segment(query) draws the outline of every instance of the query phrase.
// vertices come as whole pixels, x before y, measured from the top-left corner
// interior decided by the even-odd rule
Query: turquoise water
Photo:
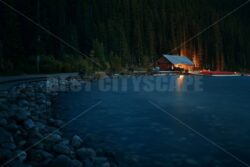
[[[58,114],[62,119],[66,121],[70,120],[98,102],[102,103],[80,117],[64,129],[68,135],[78,134],[82,137],[91,137],[97,147],[102,147],[114,150],[125,158],[127,166],[136,167],[182,167],[201,166],[209,167],[213,166],[230,167],[243,167],[250,163],[249,155],[250,151],[250,77],[205,77],[201,78],[193,77],[166,76],[164,77],[145,77],[150,78],[150,82],[146,82],[146,90],[143,84],[135,84],[135,78],[120,78],[113,84],[120,83],[127,83],[122,88],[111,86],[111,91],[107,85],[105,92],[98,81],[93,82],[90,90],[61,94],[58,103]],[[155,80],[163,79],[168,86],[165,90],[157,88]],[[172,80],[176,81],[176,89],[171,89]],[[185,91],[180,91],[179,87],[186,87]]]

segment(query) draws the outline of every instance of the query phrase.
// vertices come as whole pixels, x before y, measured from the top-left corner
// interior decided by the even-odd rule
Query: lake
[[[80,114],[100,101],[100,103],[67,126],[64,130],[68,135],[77,134],[83,138],[94,140],[96,146],[114,151],[128,159],[127,166],[134,167],[188,167],[196,166],[209,167],[214,166],[219,167],[243,167],[250,163],[250,77],[205,77],[183,76],[166,76],[152,77],[125,77],[114,79],[110,79],[95,81],[88,85],[84,85],[84,89],[68,93],[61,93],[58,100],[58,114],[63,121],[68,121]]]

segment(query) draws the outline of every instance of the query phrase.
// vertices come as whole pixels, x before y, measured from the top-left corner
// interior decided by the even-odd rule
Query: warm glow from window
[[[195,66],[196,67],[200,67],[200,62],[198,58],[197,54],[193,54],[193,62]]]
[[[192,51],[188,51],[187,49],[181,49],[180,52],[180,56],[186,56],[192,60],[194,64],[194,65],[196,68],[200,68],[201,66],[199,56],[197,55],[198,54]]]

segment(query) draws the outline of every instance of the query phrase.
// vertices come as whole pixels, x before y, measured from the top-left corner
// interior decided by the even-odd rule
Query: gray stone
[[[17,112],[21,111],[20,110],[20,107],[15,104],[11,105],[9,110],[8,111],[8,115],[11,116],[15,116]],[[12,102],[15,103],[17,102]]]
[[[27,157],[27,153],[26,152],[22,150],[19,150],[15,152],[16,158],[21,162],[25,161]]]
[[[103,157],[96,157],[94,158],[93,159],[94,165],[97,166],[104,166],[102,165],[108,163],[108,162],[107,158]]]
[[[0,159],[6,159],[4,160],[10,159],[13,155],[12,156],[12,151],[8,149],[0,149]]]
[[[16,149],[16,145],[13,141],[12,143],[10,142],[8,143],[2,144],[1,142],[2,148],[10,149],[12,150]]]
[[[8,103],[8,98],[2,97],[0,97],[0,103]]]
[[[38,129],[34,128],[30,130],[29,131],[29,137],[35,138],[39,138],[40,139],[44,137],[43,135]]]
[[[12,167],[33,167],[31,165],[25,164],[19,161],[20,160],[16,160],[14,161],[13,161],[7,166]]]
[[[53,123],[55,120],[56,119],[50,118],[48,120],[49,123]]]
[[[195,166],[199,166],[199,162],[196,161],[196,160],[189,158],[187,160],[186,158],[186,162],[188,165]]]
[[[65,123],[61,120],[54,120],[52,123],[52,125],[58,128],[62,127],[64,124]]]
[[[106,162],[102,164],[101,163],[100,167],[110,167],[111,166],[109,162]]]
[[[74,167],[70,165],[72,164],[72,162],[70,158],[64,155],[60,155],[58,156],[48,164],[50,165],[48,166],[53,167]]]
[[[11,134],[12,133],[10,133],[4,129],[0,127],[0,144],[10,143],[14,142],[13,138]]]
[[[34,113],[30,117],[34,121],[37,121],[41,119],[37,113]],[[34,125],[34,126],[36,126]],[[35,123],[34,123],[35,124]]]
[[[8,122],[6,119],[2,118],[0,118],[0,126],[5,126],[9,123]]]
[[[80,148],[82,149],[78,149],[76,152],[76,153],[79,158],[79,159],[83,160],[89,158],[93,158],[97,155],[96,154],[95,150],[94,150],[90,148]]]
[[[69,145],[70,143],[71,142],[67,139],[63,139],[60,143],[62,144]]]
[[[1,110],[0,108],[0,116],[1,118],[5,118],[9,116],[9,115],[5,110]]]
[[[38,104],[42,104],[46,105],[47,104],[47,100],[41,100],[43,99],[39,100]]]
[[[29,105],[30,108],[35,109],[37,108],[37,106],[35,102],[30,102]]]
[[[6,126],[8,130],[13,131],[17,131],[19,128],[19,126],[15,123],[11,123]]]
[[[27,98],[26,94],[22,93],[21,93],[16,96],[18,100],[19,99],[27,99]],[[25,107],[27,106],[25,105],[19,104],[20,106]]]
[[[27,140],[27,144],[25,145],[32,145],[30,146],[34,145],[35,148],[43,148],[44,144],[42,142],[41,144],[41,139],[37,138],[32,138],[34,137],[30,138]]]
[[[8,111],[8,105],[7,107],[6,103],[0,103],[0,110],[4,110]]]
[[[71,151],[70,147],[64,144],[60,143],[55,145],[54,144],[53,149],[56,153],[69,155],[71,152]]]
[[[50,162],[54,159],[47,159],[43,161],[42,161],[40,165],[40,166],[44,167],[48,167]]]
[[[34,101],[35,99],[35,93],[33,92],[29,92],[28,94],[27,92],[27,96],[29,100],[30,101]]]
[[[18,147],[22,147],[28,142],[26,140],[21,140],[17,143]]]
[[[59,130],[58,132],[58,128],[53,127],[49,126],[48,125],[46,129],[49,133],[56,134],[60,134],[58,135],[62,136],[62,134]]]
[[[62,141],[62,139],[61,135],[57,134],[58,133],[55,133],[51,134],[48,138],[48,140],[52,142],[57,143],[61,141]]]
[[[82,167],[83,166],[82,162],[81,162],[77,160],[72,160],[71,163],[72,167]]]
[[[28,119],[24,121],[24,126],[26,129],[30,129],[34,127],[34,122],[30,119]]]
[[[42,101],[46,101],[48,99],[46,95],[43,93],[38,93],[40,94],[36,94],[37,99],[41,102],[39,103],[42,103]]]
[[[40,122],[36,122],[35,125],[36,128],[41,129],[45,129],[46,127],[46,125]]]
[[[72,137],[71,141],[71,145],[74,147],[76,147],[76,148],[81,146],[83,142],[83,140],[78,136],[76,135]]]
[[[20,105],[18,106],[24,107],[29,105],[29,102],[28,101],[23,99],[24,100],[20,100],[18,104]]]
[[[50,101],[46,101],[46,105],[49,106],[53,105],[52,104]]]
[[[93,163],[90,159],[87,159],[82,161],[84,163],[84,167],[93,167]]]
[[[53,157],[53,155],[45,151],[40,149],[38,149],[30,151],[30,153],[28,153],[28,158],[33,161],[43,161],[48,159],[52,159]]]
[[[23,110],[20,111],[15,114],[15,119],[18,121],[23,121],[27,119],[28,117],[29,115],[30,117],[30,112]]]

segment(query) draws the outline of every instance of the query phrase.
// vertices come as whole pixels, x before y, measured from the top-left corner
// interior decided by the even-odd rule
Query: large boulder
[[[1,107],[1,102],[0,104],[0,117],[3,118],[9,117],[9,112],[5,112],[9,110],[2,110]]]
[[[71,159],[68,157],[64,155],[60,155],[53,160],[51,162],[49,165],[49,166],[54,167],[70,167],[71,163]]]
[[[62,143],[60,143],[55,145],[54,144],[53,149],[54,151],[59,154],[64,154],[68,155],[71,154],[71,150],[70,147]]]
[[[0,110],[3,111],[8,111],[9,107],[8,109],[8,105],[5,104],[7,103],[2,103],[1,101],[0,106]]]
[[[26,152],[22,150],[19,150],[15,152],[16,159],[17,159],[21,162],[25,161],[27,157],[27,153]]]
[[[103,157],[95,157],[94,159],[93,157],[93,162],[95,166],[102,167],[109,167],[110,165],[107,158]]]
[[[57,133],[54,133],[50,135],[49,136],[47,140],[54,143],[58,143],[58,142],[62,141],[62,139],[61,135]]]
[[[34,144],[34,148],[36,148],[43,149],[44,147],[44,143],[40,141],[42,140],[39,138],[32,138],[34,137],[30,138],[27,140],[26,145],[28,145],[29,147],[29,145],[33,146]]]
[[[49,167],[81,167],[83,166],[81,162],[75,160],[71,160],[70,158],[64,155],[59,155],[59,156],[55,158],[55,159],[50,162]]]
[[[26,140],[22,139],[21,139],[17,141],[17,145],[18,147],[22,147],[28,142]]]
[[[87,159],[85,160],[80,160],[83,162],[84,166],[85,167],[93,167],[94,165],[92,161],[93,160]]]
[[[37,161],[35,162],[43,161],[48,159],[52,159],[53,157],[53,155],[41,149],[33,149],[35,150],[31,150],[28,154],[28,159],[32,161]]]
[[[30,129],[34,127],[34,122],[30,119],[28,119],[24,121],[24,126],[26,129]]]
[[[3,160],[7,160],[13,157],[13,154],[11,150],[7,149],[0,149],[0,162]]]
[[[83,141],[79,136],[76,135],[72,137],[71,141],[71,145],[76,148],[78,148],[82,145]]]
[[[11,162],[6,166],[11,167],[33,167],[31,165],[25,164],[24,163],[19,161],[20,160],[15,160]]]
[[[21,110],[15,114],[15,119],[18,121],[26,121],[24,120],[28,119],[29,115],[30,117],[30,112],[29,112],[26,110]]]
[[[49,123],[53,126],[58,127],[56,128],[60,128],[64,125],[64,121],[60,120],[53,119],[49,119]]]
[[[25,107],[29,106],[29,102],[26,100],[23,99],[18,102],[18,103],[20,107]]]
[[[16,148],[15,142],[14,144],[13,136],[9,132],[2,128],[0,128],[0,145],[3,147],[1,148],[14,149]]]
[[[70,143],[70,141],[66,138],[64,139],[59,143],[61,143],[67,145],[71,144]]]
[[[16,145],[13,141],[13,143],[9,142],[9,143],[2,144],[2,148],[9,149],[13,150],[16,149]]]
[[[29,133],[29,137],[32,138],[37,138],[42,139],[44,137],[44,133],[43,135],[39,130],[40,129],[34,128],[28,131]]]
[[[15,122],[11,122],[13,123],[8,123],[10,124],[6,125],[6,127],[8,130],[16,132],[19,128],[19,127]]]
[[[44,123],[40,122],[35,122],[35,128],[40,129],[38,130],[42,130],[46,128],[46,125]]]
[[[77,160],[72,160],[71,163],[72,166],[75,167],[82,167],[83,166],[82,162],[81,162]]]
[[[0,126],[5,127],[8,123],[9,122],[5,119],[0,117]]]

